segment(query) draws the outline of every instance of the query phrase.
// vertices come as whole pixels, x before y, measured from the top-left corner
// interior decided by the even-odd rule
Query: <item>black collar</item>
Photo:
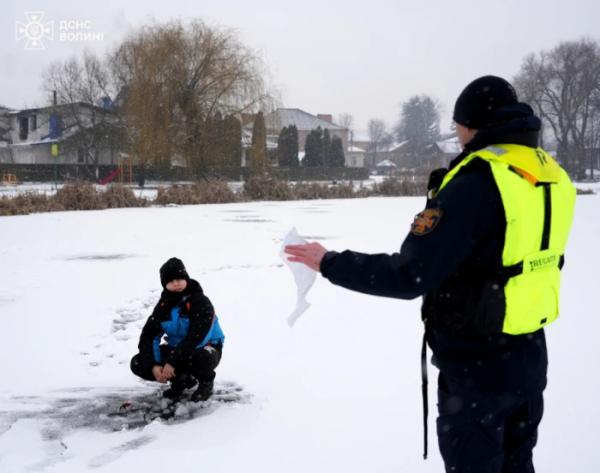
[[[535,148],[539,145],[539,138],[541,127],[541,122],[539,118],[533,114],[526,117],[519,117],[502,124],[490,127],[483,128],[477,132],[472,140],[466,144],[464,150],[455,158],[449,163],[449,170],[456,166],[467,156],[472,153],[491,145],[507,143],[522,145]]]

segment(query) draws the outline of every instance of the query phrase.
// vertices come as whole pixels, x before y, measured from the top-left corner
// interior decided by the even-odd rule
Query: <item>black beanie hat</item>
[[[183,263],[180,259],[174,257],[171,258],[162,265],[160,269],[160,278],[162,286],[165,287],[170,282],[176,279],[182,279],[189,280],[189,276]]]
[[[489,75],[478,78],[465,87],[457,99],[454,110],[453,118],[455,122],[472,129],[481,129],[487,126],[504,121],[503,118],[502,108],[510,107],[519,103],[516,92],[512,85],[505,80],[499,77]]]

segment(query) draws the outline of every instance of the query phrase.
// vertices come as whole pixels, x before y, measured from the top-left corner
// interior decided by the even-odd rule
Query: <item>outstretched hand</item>
[[[287,255],[290,255],[287,261],[300,263],[304,264],[315,271],[320,271],[320,264],[327,250],[319,243],[314,242],[300,245],[287,245],[284,250]]]

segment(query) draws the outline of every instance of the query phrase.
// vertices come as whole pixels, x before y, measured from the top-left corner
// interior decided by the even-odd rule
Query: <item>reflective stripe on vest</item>
[[[485,148],[469,155],[447,174],[437,192],[441,191],[461,169],[474,159],[479,158],[488,162],[501,196],[506,219],[506,229],[501,273],[507,275],[504,290],[506,306],[502,332],[513,335],[531,333],[552,322],[559,316],[560,271],[564,251],[573,218],[576,191],[566,172],[542,149],[510,144],[502,144]]]

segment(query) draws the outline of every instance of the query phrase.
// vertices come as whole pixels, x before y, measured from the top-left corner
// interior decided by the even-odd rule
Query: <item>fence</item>
[[[108,165],[88,166],[84,165],[46,164],[25,164],[4,163],[0,165],[0,174],[14,174],[19,181],[51,182],[56,178],[59,182],[80,180],[98,182],[114,174],[116,166]],[[301,168],[278,168],[274,167],[268,172],[274,177],[281,180],[298,181],[364,180],[368,178],[368,170],[364,168],[327,168],[321,167]],[[245,180],[249,175],[249,168],[237,167],[229,167],[211,168],[201,174],[191,174],[187,168],[181,167],[175,167],[164,169],[148,167],[145,171],[144,176],[145,180],[169,181],[183,181],[196,180],[204,178],[220,178],[232,181],[238,181]],[[132,172],[132,182],[139,182],[140,176],[140,169],[133,165]]]

